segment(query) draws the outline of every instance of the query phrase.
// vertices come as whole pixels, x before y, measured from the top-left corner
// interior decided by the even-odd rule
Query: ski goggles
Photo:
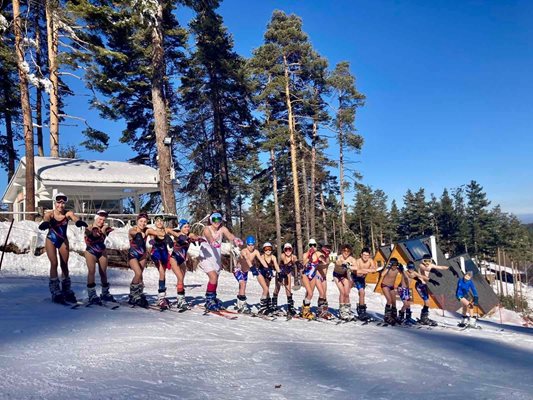
[[[315,247],[316,249],[317,245],[316,243],[312,243],[308,245],[310,246],[308,247]]]
[[[66,203],[68,201],[68,197],[64,195],[57,195],[55,199],[56,203]]]
[[[287,247],[283,249],[285,250],[283,251],[288,252],[292,252],[293,251],[292,247]]]
[[[271,252],[272,251],[272,247],[265,247],[263,250],[266,252]]]
[[[98,216],[107,218],[109,214],[107,211],[104,210],[100,210],[96,212],[97,217]]]
[[[210,216],[210,221],[213,223],[218,223],[222,222],[222,215],[219,213],[215,213]]]

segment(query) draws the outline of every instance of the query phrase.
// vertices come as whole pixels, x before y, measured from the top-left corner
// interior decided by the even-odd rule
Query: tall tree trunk
[[[372,254],[375,254],[375,245],[374,230],[373,223],[374,222],[370,221],[371,240]]]
[[[344,240],[346,221],[345,201],[344,196],[344,171],[343,148],[343,143],[344,139],[341,131],[339,134],[339,168],[340,190],[341,214],[341,240]]]
[[[279,261],[282,253],[281,234],[281,225],[279,208],[279,204],[277,182],[277,173],[275,159],[274,150],[270,148],[270,159],[272,167],[273,192],[274,196],[275,223],[276,225],[276,237],[277,255]]]
[[[328,229],[327,224],[327,220],[325,203],[323,193],[322,187],[321,185],[320,196],[321,210],[322,216],[323,236],[324,243],[328,243],[328,235],[327,231]]]
[[[36,100],[35,104],[36,118],[37,147],[38,156],[42,157],[44,156],[43,133],[42,104],[42,86],[39,84],[36,88]],[[43,78],[42,70],[43,64],[41,50],[41,31],[39,21],[40,23],[41,11],[41,2],[36,2],[34,6],[35,8],[34,18],[35,40],[36,63],[38,68],[39,78]]]
[[[49,72],[52,89],[49,95],[50,102],[49,106],[50,118],[50,157],[59,157],[59,111],[58,68],[57,62],[58,46],[58,25],[55,20],[55,13],[58,7],[58,4],[56,0],[46,0],[46,7],[47,38],[48,48],[48,52]]]
[[[304,207],[305,229],[305,233],[306,241],[308,242],[310,238],[309,219],[309,200],[308,189],[307,172],[306,168],[305,157],[301,150],[301,160],[303,191]]]
[[[25,144],[26,163],[25,176],[26,183],[25,204],[25,212],[30,213],[35,212],[35,195],[34,172],[34,149],[33,130],[31,108],[29,96],[27,72],[24,67],[24,52],[22,36],[22,25],[20,13],[20,5],[19,0],[13,0],[13,14],[15,41],[15,45],[17,57],[17,62],[19,77],[19,81],[21,100],[21,105],[23,116],[23,120]],[[30,220],[35,220],[35,214],[25,214],[25,219]]]
[[[312,137],[311,160],[311,166],[310,199],[309,221],[310,225],[310,233],[311,237],[316,238],[316,188],[316,150],[317,130],[318,128],[316,120],[313,120]]]
[[[298,256],[303,257],[302,227],[301,222],[301,213],[299,189],[299,183],[297,165],[297,148],[295,127],[293,111],[292,110],[292,101],[290,95],[290,90],[289,81],[290,81],[288,64],[286,56],[284,54],[284,65],[285,87],[285,91],[286,103],[288,111],[288,118],[290,142],[291,163],[294,197],[295,228]]]
[[[230,228],[232,227],[232,194],[229,173],[225,127],[223,123],[223,118],[219,108],[219,100],[217,94],[215,93],[211,101],[213,106],[214,114],[214,126],[217,152],[217,156],[221,161],[220,168],[221,184],[223,191],[223,200],[225,208],[226,225]],[[213,78],[216,86],[216,78],[213,73]]]
[[[158,162],[160,182],[160,188],[164,213],[176,215],[176,203],[173,185],[171,155],[171,145],[165,145],[164,140],[168,135],[168,126],[167,107],[164,89],[165,66],[164,59],[162,23],[163,15],[162,4],[158,1],[156,17],[157,21],[152,28],[152,44],[153,48],[152,61],[152,70],[151,91],[155,125],[155,131],[158,155]]]

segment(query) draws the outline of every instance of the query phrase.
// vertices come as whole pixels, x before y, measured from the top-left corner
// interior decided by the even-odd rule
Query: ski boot
[[[281,311],[278,306],[278,298],[277,296],[273,296],[271,299],[270,307],[270,311],[269,313],[273,315],[280,315]]]
[[[207,312],[212,311],[220,311],[220,301],[216,301],[218,300],[216,297],[216,293],[212,292],[208,292],[207,294],[206,292],[206,297],[205,308]]]
[[[190,309],[191,308],[190,306],[187,302],[184,294],[178,294],[177,297],[176,304],[176,308],[180,311],[185,311]]]
[[[470,325],[470,316],[468,315],[463,315],[462,318],[461,322],[457,325],[460,327],[466,327]]]
[[[242,295],[243,296],[239,295],[237,298],[236,310],[240,313],[246,314],[250,314],[252,312],[251,311],[247,303],[246,302],[246,296]]]
[[[149,304],[143,292],[144,286],[141,282],[140,284],[130,284],[130,291],[128,303],[133,306],[135,307],[136,306],[144,308],[148,308]]]
[[[87,285],[88,291],[88,305],[103,305],[101,298],[97,295],[96,290],[96,285],[94,284],[90,284],[92,285]]]
[[[161,311],[167,310],[170,308],[170,304],[167,298],[166,297],[166,291],[159,291],[158,294],[158,299],[157,304]]]
[[[339,318],[344,321],[351,321],[353,317],[350,312],[349,308],[349,304],[340,304],[339,307]]]
[[[64,304],[68,304],[65,300],[64,296],[60,288],[59,280],[56,278],[49,280],[49,289],[51,294],[52,300],[55,303]]]
[[[398,315],[398,312],[395,306],[393,306],[391,310],[391,315],[392,317],[395,321],[395,325],[401,325],[403,320],[404,319],[400,319]]]
[[[296,309],[294,307],[294,301],[291,294],[291,296],[288,297],[287,302],[287,316],[289,316],[291,317],[296,315],[297,313]]]
[[[257,311],[257,314],[267,315],[270,314],[270,298],[268,297],[266,298],[261,298],[260,301],[259,307]]]
[[[421,315],[419,321],[420,324],[430,326],[436,326],[438,325],[436,321],[429,319],[429,311],[424,307],[422,310]]]
[[[397,320],[400,325],[406,324],[405,313],[405,311],[401,310],[398,313],[398,315]]]
[[[319,298],[318,301],[318,317],[322,319],[326,319],[328,320],[333,319],[334,315],[329,312],[329,308],[327,300]]]
[[[408,308],[405,313],[405,322],[403,322],[407,325],[414,325],[418,322],[412,318],[412,313],[410,308]]]
[[[304,301],[302,308],[301,315],[302,318],[310,320],[315,320],[316,318],[315,314],[312,312],[310,308],[310,304],[306,304]]]
[[[63,295],[64,299],[67,303],[77,303],[77,300],[75,294],[71,289],[71,281],[70,277],[66,277],[66,278],[62,280],[62,289],[61,291]]]
[[[357,318],[361,321],[365,322],[369,322],[373,320],[366,312],[367,308],[366,304],[358,304],[357,307]]]
[[[105,285],[102,285],[102,290],[101,295],[100,297],[102,301],[109,302],[116,302],[115,298],[110,294],[109,289],[109,284]]]
[[[396,320],[392,315],[392,306],[387,304],[385,308],[384,318],[384,322],[390,325],[394,325],[396,324]]]

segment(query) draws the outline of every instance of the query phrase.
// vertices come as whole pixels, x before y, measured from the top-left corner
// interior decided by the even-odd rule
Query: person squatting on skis
[[[166,296],[166,270],[171,268],[169,253],[173,247],[173,241],[170,235],[175,232],[165,226],[163,215],[157,215],[155,218],[155,227],[147,229],[146,234],[151,236],[150,244],[152,245],[151,258],[159,272],[158,293],[158,300],[157,305],[163,310],[167,309],[171,306]]]
[[[236,308],[238,312],[247,314],[251,312],[249,305],[247,304],[246,289],[248,278],[248,274],[251,269],[254,268],[255,263],[258,262],[262,264],[264,269],[267,269],[268,267],[258,250],[255,248],[256,240],[254,236],[251,235],[246,238],[246,247],[240,251],[240,256],[238,260],[237,266],[234,270],[233,274],[239,285],[239,288],[237,298]],[[258,275],[258,280],[264,292],[264,287],[267,284]],[[268,286],[267,288],[267,294],[268,292]]]
[[[352,267],[356,272],[356,261],[352,254],[352,249],[350,245],[346,244],[341,247],[341,253],[337,258],[333,272],[334,279],[339,291],[339,315],[340,319],[348,321],[353,320],[355,317],[351,310],[350,298],[351,280],[349,276],[352,272]]]
[[[356,259],[355,268],[355,273],[352,269],[351,277],[353,286],[356,290],[358,294],[357,314],[359,319],[363,321],[370,319],[367,313],[367,307],[365,303],[365,298],[366,278],[367,274],[376,272],[377,267],[374,261],[370,256],[370,248],[363,248],[360,253],[360,257]]]
[[[208,275],[208,282],[206,292],[206,299],[205,308],[209,311],[215,311],[223,309],[221,302],[217,297],[218,276],[222,267],[221,251],[222,239],[225,237],[237,246],[241,246],[244,242],[235,236],[223,225],[223,218],[221,212],[213,211],[209,217],[210,225],[206,226],[203,231],[203,238],[205,241],[201,243],[200,247],[199,262],[199,267]]]
[[[130,285],[130,292],[128,302],[129,304],[142,307],[147,308],[149,304],[143,292],[144,288],[143,279],[143,272],[146,266],[148,253],[146,247],[146,236],[148,217],[147,213],[138,213],[136,225],[129,229],[128,234],[130,245],[128,252],[128,264],[135,274]]]
[[[403,271],[403,267],[399,265],[398,259],[393,257],[389,261],[389,263],[385,269],[381,283],[382,292],[386,299],[386,303],[384,316],[384,320],[387,324],[394,325],[397,323],[396,292],[395,284],[398,274]]]
[[[316,286],[319,292],[318,307],[320,313],[323,304],[326,300],[326,295],[322,284],[318,282],[318,268],[321,263],[327,262],[325,255],[317,249],[317,243],[315,239],[310,239],[308,243],[309,249],[304,255],[303,259],[304,269],[302,276],[302,282],[306,290],[306,295],[304,299],[301,314],[303,318],[310,319],[315,319],[316,317],[310,308],[314,290]]]
[[[97,304],[101,305],[103,301],[109,301],[114,302],[116,301],[109,291],[109,283],[107,277],[107,271],[108,261],[105,242],[106,237],[114,230],[105,223],[108,216],[107,212],[103,210],[98,210],[95,215],[93,223],[85,229],[85,237],[86,249],[84,253],[88,270],[87,282],[88,298],[89,304]],[[96,289],[95,276],[97,262],[101,285],[101,296],[97,296]]]
[[[259,314],[270,314],[277,311],[277,296],[276,299],[276,304],[272,303],[269,292],[271,281],[274,275],[274,270],[278,275],[280,271],[278,263],[276,258],[273,254],[273,245],[269,242],[263,243],[261,258],[264,262],[260,266],[252,268],[252,273],[255,275],[263,290],[258,311]],[[267,268],[263,268],[265,264]]]
[[[39,226],[39,230],[48,230],[45,242],[45,249],[50,263],[49,288],[53,302],[64,304],[77,302],[75,295],[71,288],[71,280],[69,274],[68,262],[69,258],[69,243],[67,235],[68,221],[72,220],[77,227],[87,227],[87,224],[72,212],[66,209],[66,205],[68,198],[64,193],[57,193],[55,197],[54,209],[45,213],[43,217],[43,220]],[[59,260],[62,273],[61,288],[58,276],[58,257],[57,253],[59,253]]]
[[[462,306],[462,320],[459,325],[463,327],[470,324],[470,316],[469,309],[471,309],[478,306],[479,297],[475,286],[472,280],[473,276],[473,271],[468,271],[463,278],[458,280],[456,292],[456,296],[458,300]],[[470,301],[468,298],[471,290],[474,301]]]
[[[275,285],[272,301],[273,308],[277,307],[277,298],[282,285],[284,287],[287,298],[287,314],[291,316],[295,316],[296,312],[294,306],[294,302],[291,289],[291,275],[293,272],[296,264],[300,264],[297,258],[293,253],[293,246],[289,243],[285,243],[283,247],[283,251],[280,258],[279,265],[279,272],[276,276]]]
[[[419,264],[420,274],[426,278],[428,278],[424,281],[419,279],[416,283],[415,287],[418,293],[424,302],[424,305],[421,311],[420,319],[420,323],[426,325],[434,325],[437,323],[434,321],[429,319],[429,294],[427,284],[429,282],[433,284],[438,283],[429,277],[431,270],[446,270],[450,268],[449,266],[439,266],[432,263],[432,259],[431,255],[426,253],[422,258],[422,262]]]
[[[416,320],[413,319],[411,309],[410,307],[412,303],[412,293],[410,287],[411,279],[415,279],[417,278],[422,280],[426,279],[425,277],[416,272],[416,268],[414,262],[410,261],[406,264],[406,269],[402,273],[402,278],[399,286],[397,289],[398,295],[403,303],[401,310],[398,313],[398,322],[409,325],[416,324]]]

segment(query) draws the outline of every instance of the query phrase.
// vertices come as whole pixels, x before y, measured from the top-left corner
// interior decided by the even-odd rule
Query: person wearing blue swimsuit
[[[86,251],[84,253],[88,269],[87,285],[89,301],[88,299],[89,304],[102,304],[102,301],[108,301],[115,302],[114,298],[109,291],[109,285],[107,277],[107,270],[108,262],[105,241],[107,236],[114,230],[106,224],[108,213],[103,210],[99,210],[95,215],[93,224],[86,228],[85,235]],[[95,276],[97,262],[101,283],[101,296],[97,296],[96,289]]]
[[[181,310],[186,310],[190,308],[190,305],[186,302],[185,293],[184,279],[186,272],[186,265],[188,249],[191,241],[198,240],[197,236],[190,232],[191,227],[189,221],[185,219],[180,219],[178,223],[178,231],[170,230],[167,232],[175,238],[170,259],[169,261],[171,268],[176,276],[177,280],[176,288],[177,292],[176,307]]]
[[[148,217],[147,213],[139,213],[137,217],[137,223],[128,232],[130,247],[128,251],[128,264],[135,274],[130,285],[130,291],[128,303],[132,305],[147,308],[149,304],[144,294],[143,273],[147,263],[148,255],[146,244],[146,236]]]
[[[45,249],[50,262],[50,274],[49,287],[53,302],[64,304],[71,303],[76,303],[77,300],[74,293],[71,288],[71,280],[69,274],[68,262],[69,258],[69,244],[67,236],[67,229],[69,220],[74,221],[77,227],[87,227],[87,224],[72,212],[65,208],[68,200],[67,196],[62,193],[58,193],[54,199],[54,209],[45,213],[42,222],[39,226],[39,230],[48,230],[45,242]],[[59,261],[62,273],[61,287],[58,276],[58,258],[57,253],[59,253]]]

